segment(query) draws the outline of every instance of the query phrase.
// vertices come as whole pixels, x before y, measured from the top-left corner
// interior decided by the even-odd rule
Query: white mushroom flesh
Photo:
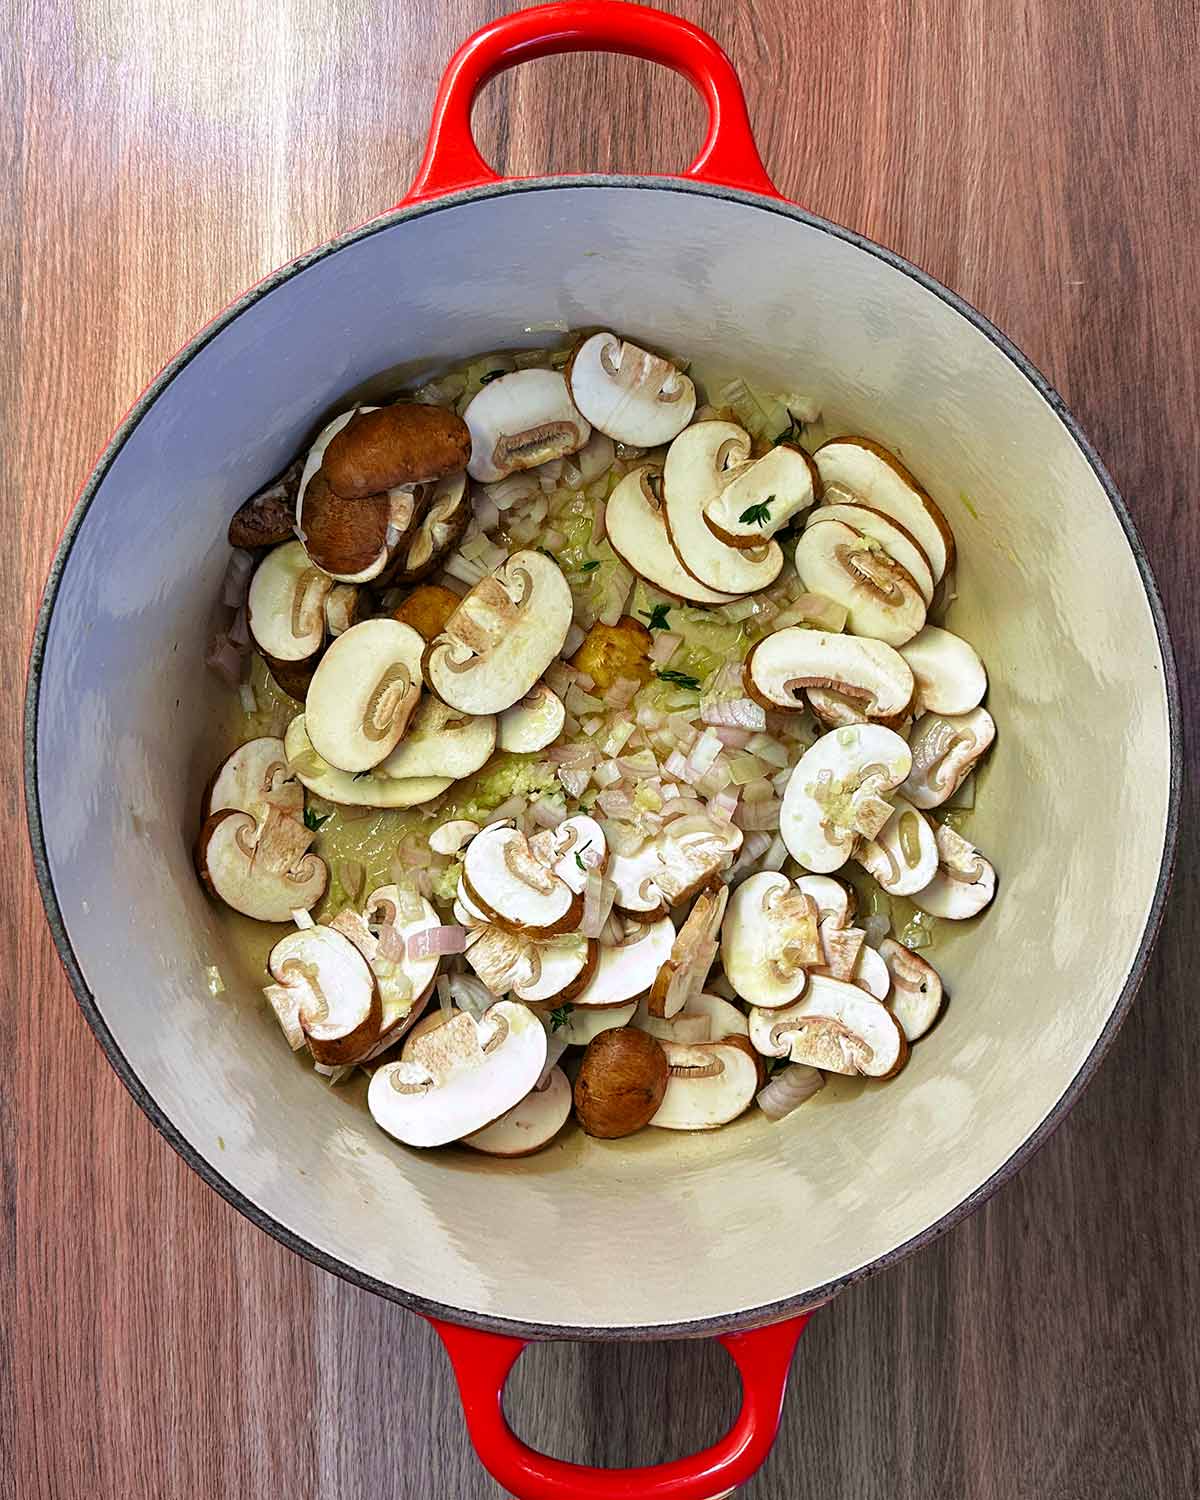
[[[483,1129],[462,1138],[462,1144],[489,1155],[512,1158],[529,1155],[547,1146],[563,1127],[569,1117],[572,1104],[572,1088],[561,1069],[557,1067],[551,1069],[544,1088],[534,1089],[508,1111]]]
[[[987,710],[980,707],[962,715],[952,716],[925,713],[915,724],[910,739],[912,766],[902,788],[903,793],[914,806],[927,810],[942,805],[952,796],[990,748],[995,738],[995,724]]]
[[[771,1010],[752,1009],[750,1016],[750,1042],[765,1056],[783,1057],[828,1071],[879,1078],[891,1076],[903,1063],[907,1046],[899,1024],[879,1001],[855,985],[825,975],[812,975],[805,995],[792,1006]]]
[[[485,764],[497,747],[497,719],[490,715],[470,715],[451,707],[432,695],[425,695],[418,703],[403,738],[375,769],[377,775],[399,778],[438,776],[460,779],[472,774]]]
[[[326,800],[338,805],[401,809],[431,802],[453,784],[450,777],[431,776],[397,779],[375,773],[355,775],[332,766],[316,751],[308,734],[304,714],[299,714],[291,721],[285,734],[285,744],[290,768],[305,787]]]
[[[301,543],[297,541],[275,547],[260,563],[251,580],[247,602],[249,631],[257,647],[269,657],[288,662],[306,660],[320,650],[325,634],[325,603],[334,581],[312,565]]]
[[[931,916],[962,920],[975,916],[985,908],[995,896],[996,873],[992,865],[975,847],[946,825],[941,825],[936,832],[939,860],[937,872],[929,884],[910,898],[917,907]]]
[[[936,873],[939,860],[934,828],[926,816],[900,795],[893,797],[894,813],[874,839],[860,842],[856,850],[856,859],[890,895],[909,896],[927,886]]]
[[[566,819],[552,829],[545,829],[529,838],[530,847],[536,858],[546,865],[577,894],[583,894],[590,871],[604,871],[608,858],[607,843],[603,828],[592,816],[581,814]]]
[[[903,713],[908,707],[914,692],[914,674],[900,653],[882,641],[792,626],[765,636],[750,652],[743,671],[747,685],[755,698],[789,708],[802,707],[804,690],[831,689],[855,700],[867,718],[884,718]]]
[[[649,1123],[658,1128],[678,1130],[698,1130],[713,1129],[734,1119],[748,1108],[757,1091],[758,1075],[755,1060],[742,1047],[720,1042],[690,1046],[664,1040],[663,1045],[670,1071],[666,1090],[661,1104]]]
[[[693,382],[668,361],[604,331],[585,340],[574,353],[568,368],[568,385],[576,407],[590,424],[618,442],[647,449],[671,441],[691,421],[697,399]]]
[[[491,921],[509,931],[548,935],[571,931],[577,926],[582,910],[581,898],[557,875],[534,855],[524,834],[512,827],[493,825],[484,829],[467,847],[460,886],[473,905]]]
[[[512,372],[485,384],[462,412],[473,442],[467,471],[473,479],[486,484],[578,451],[587,443],[592,428],[572,402],[564,376],[557,371],[532,368]]]
[[[567,1013],[565,1019],[554,1031],[554,1037],[565,1042],[567,1046],[585,1047],[602,1031],[619,1028],[630,1024],[636,1012],[638,1001],[632,1000],[622,1005],[608,1008],[580,1007],[577,1001],[563,1006]]]
[[[909,1043],[914,1043],[928,1032],[941,1012],[944,998],[943,984],[936,970],[925,960],[901,943],[889,938],[880,944],[880,956],[887,968],[891,981],[890,1007]]]
[[[205,816],[228,809],[246,812],[261,821],[269,804],[296,817],[303,813],[304,789],[288,769],[286,749],[282,740],[274,737],[260,737],[242,744],[220,765],[206,799]]]
[[[926,625],[915,637],[901,648],[901,654],[912,670],[916,683],[918,703],[921,711],[953,716],[963,715],[978,707],[987,689],[987,675],[982,661],[971,645],[960,637],[936,626]]]
[[[387,758],[405,732],[421,693],[421,660],[425,642],[415,629],[390,618],[366,620],[348,630],[333,642],[318,665],[308,689],[305,706],[305,728],[317,752],[334,767],[352,773],[371,770]]]
[[[788,783],[780,813],[780,831],[790,855],[808,870],[818,874],[831,873],[846,862],[860,833],[872,838],[882,824],[874,822],[878,805],[884,808],[884,822],[892,810],[885,795],[903,783],[913,763],[907,743],[892,731],[873,723],[829,731],[802,755]]]
[[[248,814],[230,809],[212,815],[203,828],[197,854],[204,878],[211,891],[231,908],[258,921],[286,922],[294,910],[311,910],[324,893],[329,878],[325,862],[313,853],[304,853],[288,868],[272,870],[257,860],[257,843],[264,826]]]
[[[856,503],[840,503],[826,495],[824,504],[810,513],[808,524],[821,520],[838,520],[858,533],[879,543],[887,553],[910,574],[922,595],[925,604],[928,608],[933,600],[936,584],[928,557],[921,546],[901,524],[882,512]]]
[[[842,486],[867,505],[895,519],[912,535],[927,556],[936,582],[940,581],[952,558],[950,530],[941,511],[891,454],[862,438],[842,438],[823,444],[813,455],[824,486]]]
[[[855,635],[871,637],[897,648],[913,638],[926,623],[925,601],[913,577],[874,540],[837,520],[823,518],[820,509],[800,538],[795,551],[795,568],[807,589],[835,600],[847,609],[847,628]]]
[[[811,506],[815,498],[812,469],[807,455],[794,446],[780,443],[763,456],[731,471],[729,480],[705,505],[703,513],[706,524],[718,539],[735,548],[758,548]]]
[[[609,499],[606,508],[606,531],[610,546],[627,567],[650,584],[675,598],[702,604],[729,604],[736,596],[708,588],[685,569],[672,545],[662,512],[662,467],[648,464],[632,471],[620,480]]]
[[[675,927],[668,916],[646,925],[632,924],[620,944],[601,944],[597,965],[587,984],[572,1000],[575,1010],[621,1006],[640,997],[649,990],[659,970],[670,957],[675,938]]]
[[[352,1062],[366,1053],[379,1037],[380,1005],[373,974],[365,958],[345,936],[329,927],[318,925],[289,933],[272,948],[268,960],[269,971],[278,983],[295,991],[300,1024],[318,1061],[328,1063]]]
[[[816,903],[779,872],[765,872],[751,876],[734,889],[721,931],[721,956],[724,973],[741,999],[759,1007],[777,1007],[789,1004],[802,994],[807,982],[806,967],[822,962]]]
[[[503,753],[533,753],[553,744],[562,732],[566,716],[565,706],[560,698],[544,683],[537,683],[523,698],[499,715],[497,745]]]

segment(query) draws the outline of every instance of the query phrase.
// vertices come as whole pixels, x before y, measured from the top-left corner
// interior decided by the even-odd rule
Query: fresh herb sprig
[[[649,631],[670,629],[668,615],[671,606],[665,603],[660,603],[653,606],[651,610],[638,612],[647,622],[647,627]]]
[[[487,372],[480,378],[480,385],[481,387],[489,383],[502,377],[510,372],[502,368],[498,368]]]
[[[585,573],[589,573],[594,571],[599,568],[600,564],[599,560],[592,559],[583,563],[580,570]]]
[[[689,690],[698,691],[700,687],[699,679],[694,676],[672,669],[668,668],[657,671],[655,675],[661,680]]]
[[[773,441],[773,447],[785,443],[800,443],[803,439],[806,424],[789,409],[787,411],[790,421],[789,426],[777,435]]]
[[[556,1031],[561,1027],[567,1025],[574,1008],[571,1004],[567,1003],[551,1011],[549,1016],[552,1031]]]
[[[756,524],[764,527],[770,519],[770,506],[776,498],[774,494],[767,497],[765,501],[748,506],[739,516],[739,522],[746,524]]]
[[[306,806],[303,813],[304,826],[311,831],[318,832],[333,814],[319,815]]]

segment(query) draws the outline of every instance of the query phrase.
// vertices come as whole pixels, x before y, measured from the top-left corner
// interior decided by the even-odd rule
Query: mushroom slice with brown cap
[[[463,415],[471,436],[471,451],[467,469],[472,479],[490,484],[512,474],[573,453],[585,446],[592,428],[574,405],[562,373],[549,369],[530,368],[512,372],[485,384],[471,400]]]
[[[739,997],[757,1006],[776,1007],[789,1004],[802,994],[807,982],[806,967],[823,962],[816,903],[779,872],[764,872],[745,879],[732,893],[721,931],[721,955],[724,972]]]
[[[972,646],[960,637],[936,626],[926,625],[914,638],[902,647],[901,654],[912,669],[916,681],[917,699],[921,711],[954,716],[965,714],[978,707],[987,689],[987,678],[984,665]]]
[[[879,953],[887,967],[892,985],[890,1008],[910,1044],[917,1041],[930,1030],[941,1011],[944,999],[943,983],[936,970],[917,954],[899,942],[889,938],[881,943]]]
[[[718,881],[700,891],[688,916],[677,932],[670,955],[655,977],[648,998],[649,1013],[669,1020],[686,1008],[692,997],[701,992],[718,950],[718,939],[729,896],[728,888]]]
[[[528,1156],[546,1147],[560,1131],[570,1115],[572,1103],[572,1088],[561,1068],[553,1067],[543,1087],[534,1089],[508,1111],[483,1129],[462,1138],[462,1144],[489,1155],[507,1158]]]
[[[716,1128],[736,1118],[748,1108],[757,1092],[759,1077],[756,1061],[748,1052],[730,1041],[684,1046],[669,1041],[661,1043],[668,1062],[669,1076],[662,1102],[648,1123],[654,1127],[677,1130],[703,1130]]]
[[[880,719],[902,714],[908,707],[914,691],[914,674],[898,651],[881,641],[791,626],[763,637],[749,652],[743,670],[747,693],[765,706],[802,707],[804,689],[829,688],[854,699],[869,718]]]
[[[280,544],[291,540],[294,534],[294,518],[296,497],[304,461],[297,459],[283,473],[240,506],[229,523],[228,538],[231,547],[252,550]]]
[[[275,548],[260,563],[251,580],[248,596],[248,625],[253,642],[264,655],[281,662],[298,662],[316,654],[323,644],[325,633],[325,600],[333,585],[333,580],[313,566],[301,542],[294,541]]]
[[[750,1039],[756,1049],[765,1056],[782,1057],[833,1072],[877,1078],[889,1078],[902,1066],[907,1054],[907,1044],[899,1024],[885,1006],[858,986],[824,975],[812,975],[805,995],[791,1007],[750,1011]]]
[[[856,836],[874,837],[892,813],[885,796],[903,782],[913,763],[907,744],[894,732],[874,723],[829,731],[801,756],[787,785],[780,814],[780,833],[791,856],[807,869],[820,875],[838,869],[852,854]]]
[[[437,480],[466,467],[472,441],[465,421],[452,411],[421,403],[399,402],[382,408],[361,408],[329,438],[321,465],[335,493],[347,499],[360,500],[400,486]]]
[[[326,926],[317,925],[290,933],[273,947],[268,958],[269,971],[278,984],[295,991],[299,1021],[315,1061],[333,1066],[355,1061],[372,1047],[379,1035],[382,1012],[379,994],[369,965],[357,948],[342,934]]]
[[[644,449],[670,442],[691,420],[696,404],[695,384],[668,360],[648,352],[610,332],[600,332],[584,340],[574,351],[564,373],[573,403],[592,426],[619,442]]]
[[[337,583],[325,597],[325,613],[326,625],[330,636],[336,637],[344,633],[358,622],[366,591],[353,584]]]
[[[436,853],[449,856],[455,855],[480,831],[481,825],[469,819],[454,819],[442,824],[431,833],[428,840],[430,849]]]
[[[620,910],[634,914],[643,920],[665,916],[668,904],[657,885],[657,876],[661,867],[657,842],[650,840],[629,855],[612,852],[605,872],[614,885],[614,905]]]
[[[900,523],[884,513],[856,503],[847,491],[837,488],[825,496],[825,503],[809,514],[808,525],[823,520],[838,520],[858,533],[880,544],[886,552],[910,574],[920,591],[927,608],[932,604],[936,583],[928,557],[918,542]],[[852,503],[844,503],[835,498],[831,500],[831,496],[844,495]]]
[[[333,578],[346,583],[367,583],[382,576],[396,549],[415,527],[423,510],[423,498],[413,486],[400,487],[359,499],[348,499],[335,493],[323,468],[312,477],[304,492],[300,526],[309,560]]]
[[[530,848],[536,857],[578,894],[584,891],[588,874],[593,870],[604,872],[608,860],[607,841],[601,825],[589,815],[577,815],[566,819],[553,829],[544,829],[530,838]]]
[[[840,437],[829,441],[815,451],[814,458],[825,487],[839,486],[849,491],[866,505],[895,519],[913,536],[928,558],[936,585],[954,561],[954,540],[952,531],[942,511],[899,460],[881,445],[862,437]]]
[[[780,575],[784,556],[778,544],[770,539],[757,549],[732,548],[715,536],[705,521],[705,508],[722,490],[729,469],[743,465],[750,455],[751,443],[748,434],[735,424],[721,421],[704,421],[684,430],[674,441],[668,451],[663,472],[663,514],[671,543],[684,569],[710,589],[741,596],[767,588]]]
[[[382,1034],[387,1035],[403,1021],[414,1021],[437,976],[440,960],[437,954],[413,956],[407,946],[416,936],[440,925],[440,918],[429,901],[415,892],[403,891],[393,883],[371,891],[364,904],[364,927],[392,926],[406,947],[403,955],[394,961],[383,957],[376,937],[362,948],[375,974],[383,1006]],[[355,931],[361,939],[362,928],[356,927]]]
[[[508,931],[549,937],[576,930],[582,913],[582,898],[532,853],[526,835],[514,828],[498,824],[487,827],[467,845],[460,886],[472,903],[490,921]]]
[[[709,1020],[711,1039],[718,1040],[731,1035],[748,1036],[748,1021],[746,1015],[729,1001],[715,994],[703,992],[689,1000],[689,1014],[703,1015]]]
[[[519,701],[501,713],[498,724],[498,749],[510,753],[533,753],[549,746],[561,735],[565,721],[566,711],[562,700],[543,682],[539,682]]]
[[[528,935],[510,933],[489,924],[482,929],[466,950],[467,961],[480,979],[493,994],[500,995],[510,992],[525,1003],[536,1004],[569,999],[586,985],[598,961],[598,945],[580,934],[568,934],[558,938],[536,941]]]
[[[202,815],[205,820],[214,813],[228,809],[249,813],[258,819],[264,816],[267,804],[296,817],[302,815],[304,804],[304,789],[288,769],[286,749],[283,740],[273,737],[259,737],[242,744],[224,760],[214,776],[204,799]]]
[[[601,944],[597,966],[587,984],[572,1000],[575,1009],[606,1008],[624,1005],[646,994],[663,964],[670,958],[675,939],[675,929],[669,917],[645,925],[631,924],[621,942],[613,945]]]
[[[396,565],[388,570],[388,582],[394,585],[404,585],[417,582],[427,577],[459,543],[469,524],[472,512],[470,492],[465,472],[449,475],[438,481],[428,498],[427,508],[414,530],[398,548]]]
[[[603,1139],[620,1139],[644,1127],[661,1104],[667,1087],[669,1072],[665,1053],[659,1042],[643,1031],[631,1027],[606,1028],[592,1039],[580,1064],[574,1090],[574,1101],[577,1117],[586,1134]]]
[[[722,872],[731,865],[743,841],[742,830],[707,813],[697,813],[674,818],[660,830],[657,840],[660,869],[653,882],[670,907],[690,898],[714,876]]]
[[[674,598],[702,604],[730,604],[737,596],[710,589],[693,577],[683,566],[671,543],[662,514],[662,468],[656,465],[647,465],[633,470],[618,483],[606,504],[605,529],[610,546],[624,564],[651,585]]]
[[[820,512],[800,537],[795,553],[795,567],[806,588],[836,600],[847,609],[847,628],[855,635],[871,637],[897,647],[912,639],[925,624],[926,603],[913,577],[876,542],[839,520],[823,519]]]
[[[417,1039],[406,1051],[405,1058],[376,1070],[368,1089],[368,1107],[377,1124],[408,1146],[435,1147],[478,1131],[508,1111],[530,1092],[544,1068],[547,1048],[546,1033],[533,1012],[518,1002],[498,1001],[478,1020],[463,1012]]]
[[[427,694],[419,702],[405,735],[391,752],[376,768],[376,775],[404,778],[438,776],[462,779],[480,769],[492,755],[497,743],[497,721],[493,715],[471,716]]]
[[[927,810],[941,805],[950,798],[988,750],[995,739],[995,724],[988,711],[980,707],[963,715],[951,716],[926,713],[915,723],[910,740],[912,768],[902,788],[903,793],[916,807]]]
[[[991,902],[995,894],[996,872],[988,860],[969,842],[944,823],[936,831],[939,860],[937,872],[929,884],[910,898],[919,909],[932,916],[960,920],[975,916]]]
[[[307,732],[304,714],[299,714],[289,724],[284,740],[289,767],[308,790],[337,805],[402,809],[430,802],[452,785],[452,778],[432,776],[397,779],[373,773],[353,775],[330,765],[314,748]]]
[[[573,1002],[567,1002],[564,1007],[568,1013],[565,1019],[554,1031],[554,1036],[569,1046],[586,1047],[603,1031],[619,1029],[630,1024],[638,1008],[638,1001],[630,1001],[625,1004],[614,1007],[595,1007],[581,1008]]]
[[[347,426],[359,411],[368,412],[378,409],[369,405],[339,414],[329,421],[319,432],[305,455],[296,498],[296,526],[302,526],[304,496],[309,484],[322,466],[325,454],[331,441],[343,428]]]
[[[562,648],[572,620],[573,601],[569,585],[554,560],[530,549],[514,553],[493,573],[482,579],[464,598],[442,632],[425,650],[424,667],[429,686],[446,702],[471,714],[501,713],[527,694]]]
[[[819,482],[813,462],[804,450],[793,444],[777,444],[764,455],[731,472],[730,480],[707,503],[703,512],[705,522],[712,533],[726,545],[741,549],[758,548],[814,503]]]
[[[870,717],[862,707],[862,700],[850,697],[832,689],[813,687],[805,691],[809,707],[820,725],[827,729],[843,728],[868,722]],[[880,717],[876,721],[906,737],[911,728],[912,718],[908,712]]]
[[[494,995],[501,996],[519,987],[531,984],[541,975],[534,939],[522,933],[513,933],[490,924],[483,924],[468,945],[465,954],[468,963],[482,982]],[[477,920],[468,912],[472,921]]]
[[[889,895],[910,896],[928,885],[936,873],[938,865],[938,852],[933,825],[923,814],[902,797],[895,795],[893,815],[872,841],[860,841],[854,857]]]
[[[209,817],[203,826],[195,850],[196,866],[205,887],[228,906],[257,921],[286,922],[294,910],[309,910],[321,899],[328,882],[328,867],[317,855],[301,851],[288,863],[259,857],[258,841],[264,828],[250,814],[228,808]]]

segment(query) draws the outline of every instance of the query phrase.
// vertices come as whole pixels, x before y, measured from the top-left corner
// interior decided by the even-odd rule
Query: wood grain
[[[285,1494],[317,1500],[498,1495],[470,1455],[447,1366],[425,1324],[313,1270],[249,1226],[187,1170],[136,1110],[95,1046],[58,971],[28,866],[18,787],[20,690],[34,611],[57,533],[94,454],[136,391],[198,324],[277,263],[397,200],[414,169],[439,68],[459,38],[502,6],[395,0],[26,0],[11,17],[0,59],[1,504],[11,540],[0,555],[5,591],[3,811],[14,859],[2,878],[4,1087],[0,1092],[4,1319],[0,1320],[0,1477],[19,1500],[231,1500]],[[673,7],[715,31],[741,70],[764,157],[783,191],[918,260],[1003,326],[1067,396],[1127,495],[1167,595],[1193,729],[1197,723],[1200,389],[1197,8],[1181,0],[1114,6],[1095,0],[816,0],[799,10],[785,0],[694,0]],[[818,1315],[801,1345],[778,1451],[744,1494],[760,1499],[1136,1500],[1200,1495],[1200,1178],[1196,1166],[1200,1049],[1195,992],[1197,807],[1190,791],[1175,895],[1145,990],[1101,1074],[1064,1127],[1012,1185],[959,1231]],[[540,1347],[521,1360],[507,1403],[522,1434],[563,1456],[609,1463],[662,1459],[708,1441],[733,1411],[736,1384],[722,1352],[703,1345]],[[535,63],[491,86],[476,112],[481,146],[502,170],[669,169],[687,158],[702,134],[702,112],[683,84],[643,64],[587,57]]]

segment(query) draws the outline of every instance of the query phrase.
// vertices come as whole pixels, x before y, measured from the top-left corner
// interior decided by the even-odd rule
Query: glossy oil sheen
[[[1155,626],[1133,554],[1095,472],[1051,407],[1005,353],[947,302],[887,261],[763,203],[663,186],[580,183],[473,197],[409,217],[349,243],[272,288],[201,348],[146,411],[101,483],[68,555],[46,641],[35,744],[47,859],[71,946],[116,1046],[183,1139],[238,1191],[319,1252],[402,1292],[492,1318],[612,1330],[754,1315],[755,1308],[811,1296],[917,1237],[998,1172],[1056,1106],[1102,1033],[1136,957],[1157,888],[1170,802],[1168,695]],[[892,1083],[836,1082],[779,1126],[756,1116],[706,1136],[647,1131],[627,1142],[591,1142],[574,1133],[539,1157],[504,1163],[461,1152],[408,1152],[374,1128],[356,1091],[331,1091],[285,1048],[251,973],[240,972],[189,863],[202,785],[213,766],[205,735],[222,690],[200,670],[210,612],[226,564],[225,523],[236,505],[285,463],[344,392],[386,367],[435,369],[549,323],[606,325],[778,388],[819,394],[832,429],[866,433],[897,451],[945,508],[960,542],[959,596],[947,621],[985,657],[999,736],[970,832],[1000,871],[995,908],[939,944],[936,957],[952,997],[947,1015]],[[208,966],[221,967],[226,993],[209,995]]]

